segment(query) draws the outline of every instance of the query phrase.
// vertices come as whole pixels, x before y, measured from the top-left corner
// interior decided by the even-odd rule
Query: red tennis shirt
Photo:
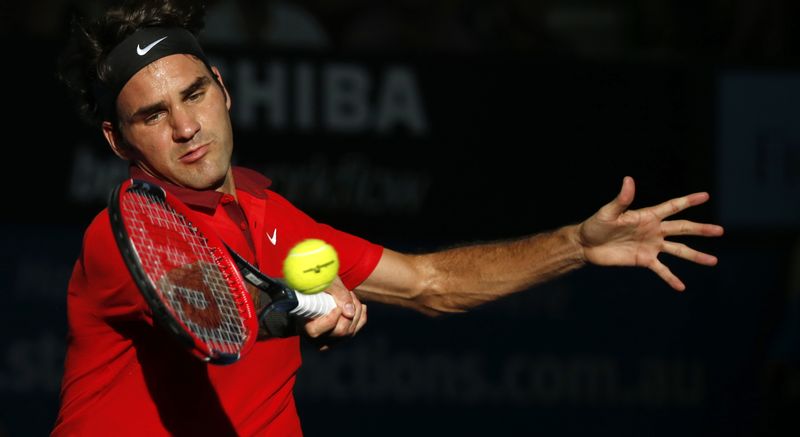
[[[69,327],[60,409],[52,436],[161,436],[165,435],[262,436],[301,436],[302,432],[293,397],[295,378],[301,362],[299,336],[259,341],[247,356],[231,366],[219,366],[203,363],[178,345],[168,334],[153,324],[151,312],[134,284],[118,250],[111,231],[108,213],[104,210],[93,221],[85,232],[82,250],[68,286],[67,306]],[[238,202],[231,196],[212,191],[200,192],[181,188],[149,177],[136,167],[132,167],[130,176],[159,184],[206,218],[228,244],[268,275],[280,277],[282,261],[292,246],[305,238],[320,238],[332,244],[340,256],[340,278],[352,290],[372,273],[382,254],[382,247],[315,221],[268,188],[270,181],[259,173],[243,168],[233,168]]]

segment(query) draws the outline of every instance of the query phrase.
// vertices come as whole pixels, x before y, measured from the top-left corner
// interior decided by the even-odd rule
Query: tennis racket
[[[215,231],[200,220],[192,220],[193,212],[177,198],[169,195],[159,186],[139,180],[126,180],[113,190],[109,203],[109,214],[113,233],[123,259],[141,293],[152,310],[154,318],[200,359],[215,364],[232,364],[248,353],[257,338],[260,320],[268,326],[279,315],[293,314],[299,317],[315,318],[326,314],[337,305],[329,294],[305,295],[298,293],[279,281],[264,275],[226,245],[217,235]],[[258,315],[243,278],[269,296],[270,302]]]

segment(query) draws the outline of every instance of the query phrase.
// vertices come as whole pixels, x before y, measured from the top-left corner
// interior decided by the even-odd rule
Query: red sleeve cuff
[[[322,238],[336,249],[340,260],[339,276],[347,288],[352,290],[364,282],[375,269],[383,254],[383,247],[358,237],[335,229],[327,225],[320,225],[324,234]]]

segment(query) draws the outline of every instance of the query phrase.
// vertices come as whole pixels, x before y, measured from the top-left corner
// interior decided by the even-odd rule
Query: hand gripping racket
[[[179,200],[154,184],[136,180],[126,180],[113,190],[109,203],[109,213],[113,232],[124,261],[143,296],[152,309],[155,320],[164,326],[200,359],[216,364],[229,364],[235,362],[247,353],[256,340],[260,320],[268,324],[275,314],[291,314],[306,318],[315,318],[326,314],[337,305],[329,294],[301,295],[282,283],[263,274],[228,247],[216,234],[214,230],[200,220],[192,220],[193,212]],[[267,294],[271,302],[257,315],[243,278]]]

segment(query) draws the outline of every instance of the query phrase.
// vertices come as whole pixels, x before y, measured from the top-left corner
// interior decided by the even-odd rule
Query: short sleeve
[[[324,240],[333,246],[338,253],[340,264],[339,275],[346,287],[351,290],[355,288],[367,279],[376,267],[383,253],[383,247],[367,240],[337,229],[327,224],[319,223],[278,194],[268,190],[268,197],[273,206],[279,209],[281,214],[287,215],[286,221],[291,222],[293,233],[289,236],[290,240],[284,247],[284,251],[306,238],[316,238]],[[282,257],[286,257],[286,253],[282,253]]]

